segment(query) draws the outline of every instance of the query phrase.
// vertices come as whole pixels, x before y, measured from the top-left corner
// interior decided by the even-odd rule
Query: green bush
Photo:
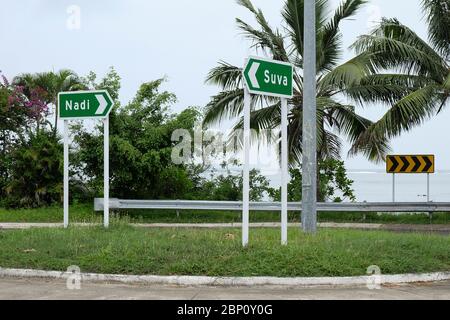
[[[328,159],[320,162],[318,166],[318,176],[317,181],[318,185],[317,196],[318,201],[322,202],[329,201],[335,202],[350,201],[356,201],[353,188],[352,190],[353,181],[347,177],[345,166],[343,161],[332,159]],[[291,179],[288,185],[288,201],[300,202],[302,199],[302,172],[300,168],[291,168],[290,173]],[[277,201],[281,200],[280,189],[270,189],[269,193],[272,198]]]
[[[10,163],[9,168],[11,174],[5,189],[7,197],[4,201],[8,207],[36,207],[50,204],[61,201],[63,182],[63,147],[59,141],[59,138],[54,136],[53,132],[41,131],[39,133],[30,135],[29,139],[18,144],[11,153],[7,156]]]

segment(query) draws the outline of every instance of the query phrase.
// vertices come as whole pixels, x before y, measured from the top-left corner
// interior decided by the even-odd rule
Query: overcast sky
[[[239,33],[235,24],[235,17],[240,17],[247,21],[254,23],[247,11],[232,0],[83,0],[23,0],[19,1],[1,0],[0,23],[0,70],[9,78],[23,72],[37,72],[69,68],[84,76],[91,70],[102,76],[113,65],[122,77],[121,101],[125,103],[132,98],[141,83],[165,76],[169,79],[164,88],[175,93],[179,99],[173,111],[179,111],[189,106],[204,106],[219,88],[204,85],[205,74],[221,59],[236,65],[242,65],[246,56],[254,53],[248,50],[248,44]],[[361,34],[367,32],[373,22],[382,16],[398,18],[426,38],[426,26],[421,13],[420,0],[372,0],[353,21],[347,21],[343,27],[344,40],[346,49]],[[437,170],[450,169],[450,150],[447,140],[450,111],[447,110],[421,127],[393,141],[393,153],[431,153],[437,155]],[[284,1],[266,0],[254,0],[255,5],[262,8],[272,25],[277,26],[281,21],[280,11]],[[346,159],[348,169],[371,169],[384,167],[374,165],[361,157]],[[374,105],[358,110],[361,114],[374,120],[381,116],[386,108]],[[81,18],[79,28],[73,19],[74,15],[79,7]],[[353,53],[347,49],[344,59],[350,58]],[[334,6],[339,0],[332,0]]]

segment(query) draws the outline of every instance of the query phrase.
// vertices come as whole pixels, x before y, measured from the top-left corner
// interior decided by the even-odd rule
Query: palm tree
[[[381,161],[389,149],[388,141],[383,137],[371,139],[361,139],[366,131],[373,123],[355,112],[355,105],[340,100],[345,96],[355,103],[362,103],[375,97],[384,101],[392,101],[404,95],[406,90],[400,87],[379,86],[370,77],[373,71],[368,62],[368,56],[361,54],[339,66],[339,61],[343,53],[340,26],[343,21],[355,15],[367,0],[344,0],[330,18],[327,14],[330,0],[316,0],[317,27],[317,85],[318,159],[323,160],[327,158],[340,158],[342,141],[338,135],[343,134],[352,145],[349,155],[361,153],[372,161]],[[283,33],[278,29],[272,29],[261,10],[254,7],[250,0],[237,0],[239,4],[251,11],[259,26],[255,28],[240,19],[236,19],[238,26],[245,36],[252,41],[252,48],[274,59],[292,63],[295,67],[294,84],[294,96],[289,102],[288,128],[289,138],[289,156],[291,165],[301,163],[303,80],[302,72],[303,66],[303,52],[304,0],[286,0],[282,13],[284,21]],[[207,77],[206,83],[218,85],[224,90],[216,95],[207,106],[203,125],[208,127],[226,119],[234,119],[241,116],[243,109],[243,88],[242,69],[225,62],[220,62],[218,66],[211,70]],[[258,96],[252,96],[251,128],[256,130],[258,142],[263,138],[272,143],[279,142],[279,137],[266,133],[280,127],[280,103],[275,99]],[[236,133],[242,126],[243,122],[241,117],[234,127]]]
[[[404,96],[390,104],[390,108],[382,118],[371,126],[361,139],[368,139],[382,136],[389,138],[397,136],[404,131],[409,131],[440,112],[449,104],[450,86],[450,0],[423,0],[422,5],[428,25],[428,42],[420,38],[413,30],[402,24],[396,19],[385,19],[368,35],[361,36],[354,45],[357,52],[365,54],[370,57],[368,61],[374,68],[375,72],[380,73],[376,76],[377,82],[382,85],[403,86],[408,88],[408,93]]]
[[[55,136],[57,132],[58,122],[57,97],[59,92],[66,91],[73,91],[83,89],[85,88],[83,81],[74,71],[64,69],[54,73],[55,72],[29,73],[21,74],[13,79],[13,83],[24,87],[24,93],[30,95],[31,89],[40,88],[46,92],[44,99],[47,104],[52,104],[54,107],[54,124],[52,127]]]

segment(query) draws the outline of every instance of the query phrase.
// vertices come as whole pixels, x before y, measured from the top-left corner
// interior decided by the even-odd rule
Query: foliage
[[[59,92],[85,89],[82,80],[73,70],[64,69],[57,72],[27,73],[19,75],[13,79],[13,84],[22,88],[25,95],[30,99],[32,99],[34,92],[39,92],[42,98],[43,96],[45,105],[52,105],[53,109],[54,119],[53,124],[47,121],[56,137],[58,130],[58,121],[57,98]]]
[[[117,101],[119,97],[119,93],[121,86],[121,82],[120,84],[121,79],[114,67],[110,67],[106,75],[97,84],[97,75],[92,71],[85,77],[81,77],[81,82],[83,87],[84,87],[88,90],[107,90],[113,100]]]
[[[215,175],[212,173],[209,179],[203,178],[198,184],[197,192],[194,194],[195,198],[199,200],[222,201],[242,201],[243,179],[242,174],[233,174],[228,169],[226,174]],[[271,191],[267,178],[261,174],[259,170],[253,169],[250,172],[250,201],[258,202],[263,200],[265,195]]]
[[[450,0],[422,0],[425,17],[428,23],[428,42],[422,39],[411,29],[394,18],[390,19],[385,18],[369,35],[361,36],[353,47],[360,53],[368,56],[367,65],[373,66],[378,74],[370,77],[371,81],[378,86],[390,86],[399,90],[407,89],[405,94],[392,98],[387,102],[390,108],[380,120],[370,126],[368,130],[359,138],[364,140],[396,137],[405,131],[409,131],[439,113],[449,105],[450,85]],[[371,100],[378,102],[384,102],[375,94]]]
[[[6,205],[14,207],[36,207],[50,204],[61,201],[63,175],[62,177],[63,157],[63,148],[59,141],[59,137],[55,137],[52,132],[46,131],[41,131],[37,133],[30,135],[29,139],[23,141],[18,145],[14,149],[7,157],[9,162],[9,171],[10,175],[7,185],[5,189],[8,196],[6,200]]]
[[[330,200],[334,202],[341,202],[346,200],[354,202],[356,200],[353,189],[352,190],[353,181],[347,177],[345,166],[343,161],[333,159],[329,159],[319,163],[320,176],[318,180],[320,187],[319,201],[326,201]]]
[[[44,91],[37,89],[30,90],[30,95],[28,98],[24,93],[24,88],[10,83],[5,76],[2,75],[2,82],[0,82],[0,200],[6,196],[5,189],[9,181],[10,175],[11,158],[8,156],[16,145],[23,142],[33,130],[33,126],[37,130],[47,113],[47,104],[43,101]]]
[[[375,83],[371,77],[373,70],[367,62],[369,58],[363,53],[340,65],[339,62],[342,56],[342,36],[340,28],[343,21],[352,17],[360,10],[367,1],[363,0],[344,0],[331,16],[327,13],[331,0],[316,0],[317,24],[317,88],[318,160],[339,159],[341,152],[341,140],[339,134],[344,135],[352,145],[350,155],[361,153],[371,160],[381,161],[389,149],[388,141],[384,136],[366,138],[365,133],[373,122],[355,113],[355,105],[340,101],[343,94],[351,101],[362,104],[373,99],[388,101],[403,95],[406,91],[402,87]],[[302,74],[303,64],[303,52],[304,0],[286,0],[282,14],[285,27],[281,30],[272,28],[261,10],[254,7],[250,0],[236,1],[252,13],[259,27],[254,27],[240,19],[236,20],[240,30],[252,43],[251,48],[264,53],[271,58],[292,63],[297,71],[294,75],[294,97],[288,102],[290,109],[288,121],[289,147],[290,161],[293,166],[301,163],[302,146],[298,143],[302,140],[303,78]],[[220,121],[239,118],[234,129],[242,129],[243,93],[242,69],[225,62],[220,62],[218,66],[212,69],[208,75],[206,82],[220,86],[223,91],[212,98],[206,109],[204,125],[209,127]],[[279,143],[279,135],[272,133],[281,126],[280,102],[272,98],[252,96],[251,126],[258,134],[254,137],[261,143],[267,141],[274,144]]]
[[[193,188],[192,183],[189,177],[189,173],[184,165],[174,165],[171,160],[171,154],[173,143],[170,138],[174,129],[192,129],[200,113],[194,108],[188,108],[176,116],[168,112],[170,106],[176,101],[176,97],[171,93],[160,90],[163,79],[142,84],[133,100],[122,108],[117,102],[110,115],[110,148],[111,196],[123,198],[168,199],[181,198]],[[73,156],[74,160],[74,169],[80,177],[84,175],[88,177],[90,186],[100,194],[103,183],[103,143],[102,126],[97,126],[94,134],[85,130],[79,125],[73,127],[74,139],[78,147]],[[118,91],[118,79],[112,71],[99,85],[91,82],[94,87],[108,89],[113,94]],[[101,87],[106,84],[112,84],[112,86]],[[96,79],[91,74],[91,79]]]
[[[329,201],[335,202],[350,201],[356,201],[356,199],[352,187],[353,181],[348,178],[345,169],[344,162],[333,159],[330,159],[319,162],[318,186],[318,201],[322,202]],[[291,179],[288,185],[288,201],[297,202],[302,201],[302,173],[300,169],[292,168],[290,172]],[[281,197],[279,189],[271,189],[269,194],[277,201],[280,201]]]

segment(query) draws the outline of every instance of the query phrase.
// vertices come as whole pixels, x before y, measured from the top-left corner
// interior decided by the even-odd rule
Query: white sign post
[[[107,228],[109,227],[109,116],[103,120],[104,124],[104,227]]]
[[[251,103],[251,95],[245,85],[244,92],[244,157],[243,180],[243,201],[242,224],[242,243],[243,247],[247,247],[249,240],[249,208],[250,174],[249,170],[250,164],[250,125]]]
[[[288,239],[288,188],[287,190],[288,182],[288,129],[288,120],[287,99],[282,97],[281,102],[281,134],[282,138],[281,149],[281,203],[282,207],[281,216],[281,222],[282,226],[281,233],[282,234],[281,239],[282,245],[287,245]]]
[[[63,185],[64,191],[63,205],[64,215],[64,228],[67,228],[69,223],[69,127],[68,120],[64,120],[64,179]]]
[[[64,180],[63,184],[64,192],[63,200],[64,220],[64,228],[68,228],[69,224],[69,120],[99,119],[103,119],[104,127],[104,225],[106,229],[109,225],[109,114],[113,105],[113,101],[109,94],[106,90],[98,90],[96,91],[86,91],[62,92],[58,94],[58,110],[59,118],[64,120]]]
[[[256,57],[251,57],[246,61],[243,73],[244,79],[244,152],[243,191],[242,234],[242,243],[244,247],[248,247],[249,239],[249,196],[250,186],[249,187],[250,138],[251,94],[279,97],[281,100],[281,185],[281,203],[282,207],[281,216],[281,243],[286,246],[288,239],[288,198],[287,194],[288,168],[288,136],[287,138],[288,116],[287,99],[293,97],[293,68],[291,64],[285,62]]]

